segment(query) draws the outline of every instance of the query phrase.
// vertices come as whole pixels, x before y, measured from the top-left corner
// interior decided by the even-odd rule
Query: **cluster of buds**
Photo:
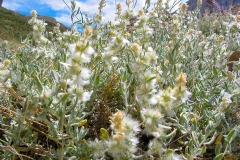
[[[110,69],[111,68],[111,64],[114,63],[118,62],[118,58],[117,54],[119,51],[120,50],[125,49],[125,48],[129,42],[129,41],[122,36],[116,36],[118,37],[113,37],[111,42],[109,43],[110,45],[104,48],[104,53],[103,51],[102,55],[105,60],[105,62],[106,68]]]
[[[156,64],[158,56],[157,55],[155,51],[150,47],[149,47],[146,49],[142,49],[137,43],[133,43],[131,48],[132,48],[134,59],[135,57],[135,62],[131,63],[131,69],[136,75],[138,79],[139,85],[138,89],[136,91],[137,94],[136,95],[138,102],[139,103],[142,105],[148,104],[149,100],[149,98],[148,96],[152,94],[154,91],[156,83],[156,79],[154,78],[158,75],[154,74],[151,70],[146,70],[147,67],[151,65]]]

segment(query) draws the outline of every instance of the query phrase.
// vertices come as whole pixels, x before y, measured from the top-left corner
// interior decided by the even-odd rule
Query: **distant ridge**
[[[43,20],[45,20],[45,22],[49,22],[55,24],[59,23],[61,28],[65,30],[69,30],[71,29],[67,27],[63,24],[59,22],[57,22],[55,18],[47,16],[39,15],[38,14],[37,18]]]
[[[225,9],[223,10],[228,10],[236,6],[240,5],[240,0],[216,0],[220,5],[221,6]],[[201,13],[203,13],[207,10],[211,13],[215,11],[218,12],[219,12],[218,9],[209,3],[208,4],[207,0],[202,0],[202,4]],[[189,0],[187,3],[189,7],[187,8],[191,11],[193,11],[197,6],[197,0]],[[236,14],[235,11],[234,13]]]

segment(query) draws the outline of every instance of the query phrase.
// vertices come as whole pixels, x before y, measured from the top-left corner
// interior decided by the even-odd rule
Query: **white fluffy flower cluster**
[[[33,39],[34,39],[36,43],[45,45],[51,42],[43,35],[44,30],[45,31],[47,23],[44,22],[44,21],[37,19],[37,13],[34,9],[32,12],[31,10],[32,19],[30,19],[28,23],[31,25],[32,25],[33,29]]]
[[[88,39],[91,35],[91,28],[87,26],[85,29],[85,33],[83,37],[80,37],[78,42],[73,44],[69,44],[70,55],[68,60],[67,63],[62,63],[66,68],[68,72],[68,85],[71,87],[67,90],[77,97],[80,102],[82,101],[84,102],[89,100],[92,93],[92,91],[85,91],[84,88],[85,85],[89,84],[91,75],[91,70],[84,66],[83,64],[85,64],[91,62],[91,57],[94,53],[94,52],[93,48],[89,45],[88,40]]]
[[[122,111],[118,111],[110,117],[110,118],[112,133],[111,137],[108,137],[108,133],[103,134],[107,134],[107,138],[103,138],[103,140],[100,140],[96,139],[93,141],[89,141],[86,146],[90,149],[92,157],[95,159],[105,157],[106,152],[110,155],[115,159],[133,159],[137,150],[137,145],[139,142],[137,137],[136,136],[137,133],[140,132],[140,126],[139,122],[134,120],[128,115]],[[108,132],[104,128],[105,132]]]
[[[110,117],[111,121],[111,129],[113,130],[113,134],[111,139],[107,142],[108,149],[108,153],[115,158],[126,159],[130,159],[134,158],[134,154],[137,150],[138,139],[136,135],[140,130],[139,126],[140,126],[139,122],[136,121],[131,118],[122,111],[119,111],[116,113],[112,115],[114,116]]]

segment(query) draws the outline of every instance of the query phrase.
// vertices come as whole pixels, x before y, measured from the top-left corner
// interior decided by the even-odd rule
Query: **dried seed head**
[[[139,50],[139,45],[137,43],[133,43],[132,45],[132,49],[136,52],[140,51]]]
[[[180,10],[182,14],[185,14],[187,10],[188,6],[186,3],[182,3],[181,8]]]
[[[32,10],[31,13],[32,18],[33,17],[37,17],[37,13],[36,10]]]
[[[121,132],[123,128],[123,122],[122,121],[124,116],[124,112],[122,111],[118,111],[118,112],[114,114],[110,117],[110,121],[113,125],[113,129],[118,130],[116,131]]]
[[[104,6],[105,8],[106,4],[106,0],[101,0],[99,4],[99,8],[97,9],[102,10],[103,8]]]
[[[185,86],[187,77],[186,73],[181,72],[179,76],[176,80],[177,80],[178,86]]]
[[[86,26],[85,29],[85,33],[86,37],[90,37],[92,33],[92,28],[90,26]]]
[[[138,11],[139,16],[143,16],[144,15],[144,11],[142,9]]]
[[[197,3],[198,8],[200,8],[202,5],[202,0],[198,0]]]
[[[6,59],[5,61],[4,59],[3,65],[6,69],[9,65],[10,63],[10,60]]]

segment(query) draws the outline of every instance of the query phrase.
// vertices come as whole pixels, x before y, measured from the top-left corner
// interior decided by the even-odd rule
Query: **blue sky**
[[[72,23],[71,22],[70,16],[71,14],[69,10],[65,4],[63,0],[3,0],[3,4],[2,6],[8,9],[13,10],[25,15],[30,15],[30,11],[34,9],[35,10],[37,11],[38,15],[43,15],[53,17],[59,22],[60,22],[68,26]],[[88,13],[90,18],[94,13],[97,13],[100,0],[75,0],[77,4],[78,7],[80,7],[82,12],[84,13]],[[125,0],[110,0],[106,0],[106,5],[103,10],[104,16],[105,21],[112,21],[114,18],[115,14],[115,1],[117,2],[116,3],[121,3],[123,7],[123,10],[126,9]],[[136,6],[136,11],[144,6],[145,0],[138,0],[138,2]],[[66,3],[70,5],[70,0],[65,0]],[[155,3],[158,1],[156,0],[151,0],[151,3]],[[188,0],[181,0],[185,2]],[[169,0],[172,2],[175,0]]]

